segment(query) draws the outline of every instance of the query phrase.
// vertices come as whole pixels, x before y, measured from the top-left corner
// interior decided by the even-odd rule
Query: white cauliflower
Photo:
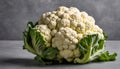
[[[86,47],[84,45],[88,45],[90,46],[94,43],[98,41],[96,38],[98,38],[102,41],[103,40],[104,40],[103,30],[98,26],[95,23],[95,21],[93,17],[89,15],[84,11],[79,11],[77,8],[73,7],[68,8],[64,6],[58,7],[55,11],[44,13],[39,20],[35,26],[32,27],[38,31],[38,32],[42,34],[43,35],[39,37],[41,38],[45,37],[45,42],[44,40],[40,40],[43,45],[39,44],[39,42],[37,46],[41,46],[40,45],[44,47],[44,42],[46,45],[46,46],[48,49],[40,47],[41,48],[39,49],[44,49],[42,51],[43,51],[44,51],[41,57],[47,59],[56,59],[61,62],[62,59],[64,59],[69,62],[82,63],[88,62],[87,56],[80,56],[83,55],[87,52],[85,51],[86,49],[84,48],[90,49]],[[85,43],[96,40],[97,40],[90,45],[89,45],[90,43],[87,44]],[[87,51],[88,55],[87,53],[88,56],[90,52],[88,52],[88,51],[92,51],[92,54],[94,54],[94,50],[89,50]],[[83,60],[79,60],[79,57],[82,57],[80,58],[84,57],[84,59]],[[83,42],[84,43],[80,45],[80,42],[82,39]],[[101,50],[98,52],[101,52],[103,48],[103,47],[99,47],[102,49],[98,49]],[[100,41],[96,44],[96,45],[100,43]],[[32,52],[36,54],[35,52],[33,50]],[[102,43],[101,41],[101,46],[102,46],[103,41]],[[36,51],[38,52],[40,51],[42,50],[39,50]],[[87,41],[88,38],[91,39]],[[41,53],[36,53],[38,54],[37,55],[42,53],[40,52]],[[97,34],[97,36],[95,35],[93,34]],[[94,48],[100,48],[98,47],[96,47]],[[82,45],[83,45],[83,47],[81,47]],[[95,37],[93,38],[90,37]],[[30,51],[32,50],[31,48]],[[57,59],[56,57],[57,54]],[[27,43],[26,45],[28,45]],[[85,52],[83,52],[84,50]],[[52,58],[51,56],[52,54]],[[90,35],[92,36],[89,36]],[[84,38],[86,39],[83,39]],[[37,44],[37,41],[36,42]],[[56,49],[58,50],[55,50]],[[96,49],[95,50],[96,52]],[[49,53],[46,53],[47,52]]]

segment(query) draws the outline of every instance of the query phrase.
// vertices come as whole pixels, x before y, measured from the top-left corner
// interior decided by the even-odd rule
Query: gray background
[[[38,20],[42,13],[49,11],[51,11],[55,9],[60,6],[66,6],[68,7],[73,6],[78,8],[82,11],[84,11],[88,12],[88,14],[94,17],[96,21],[96,24],[100,26],[108,35],[109,36],[109,40],[120,40],[120,31],[119,33],[120,27],[120,0],[0,0],[0,40],[21,40],[22,38],[22,33],[26,27],[26,25],[28,21],[32,21],[34,22]]]

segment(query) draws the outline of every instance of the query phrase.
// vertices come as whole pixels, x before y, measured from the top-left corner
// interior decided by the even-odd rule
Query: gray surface
[[[120,38],[120,32],[118,32],[120,29],[120,0],[0,0],[0,38],[1,40],[14,39],[18,39],[16,40],[22,39],[22,33],[25,28],[28,21],[33,21],[33,22],[37,21],[43,12],[51,11],[60,6],[63,5],[68,7],[73,6],[78,7],[80,10],[85,11],[89,13],[89,15],[93,16],[96,20],[96,24],[97,24],[102,28],[103,28],[106,33],[108,34],[109,38],[110,39],[119,40]]]
[[[106,44],[106,50],[108,50],[111,52],[109,53],[117,52],[118,54],[117,59],[116,61],[108,62],[104,62],[92,63],[81,65],[54,65],[44,66],[40,66],[37,62],[33,60],[34,55],[33,55],[29,53],[25,50],[22,49],[22,45],[23,45],[22,41],[0,41],[0,69],[89,69],[87,68],[92,69],[119,69],[120,65],[120,41],[107,41]]]

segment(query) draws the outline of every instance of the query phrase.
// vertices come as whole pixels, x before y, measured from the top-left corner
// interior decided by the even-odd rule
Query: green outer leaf
[[[27,32],[25,32],[27,31],[23,32],[24,37],[23,35],[24,40],[24,44],[23,49],[26,49],[30,52],[34,54],[36,54],[35,50],[34,50],[30,44],[29,45],[28,38],[29,38]]]
[[[38,56],[34,58],[39,61],[40,62],[42,63],[40,64],[46,64],[42,59],[40,56],[43,56],[41,55],[42,53],[42,52],[45,48],[45,40],[43,36],[42,36],[40,32],[37,32],[37,30],[33,28],[34,26],[32,22],[28,22],[28,26],[27,24],[28,28],[29,29],[27,29],[23,32],[24,44],[23,48],[28,50],[30,52],[36,55],[38,55]]]
[[[114,53],[110,55],[108,51],[101,53],[101,55],[99,55],[99,57],[95,60],[100,61],[112,61],[116,59],[117,53]]]
[[[53,63],[58,63],[57,56],[58,52],[57,48],[54,48],[50,47],[45,50],[44,51],[41,56],[37,55],[35,58],[35,60],[37,60],[40,64],[44,65],[55,64]]]
[[[38,29],[34,29],[35,24],[34,26],[32,22],[28,22],[28,26],[27,24],[28,28],[29,29],[27,29],[23,32],[24,44],[23,48],[28,50],[30,52],[36,55],[35,60],[37,60],[37,61],[41,63],[39,64],[51,64],[55,62],[57,62],[56,56],[57,58],[58,50],[56,48],[46,47],[46,41],[43,35],[38,31],[36,30]]]
[[[43,50],[45,49],[46,45],[45,46],[46,41],[45,43],[45,38],[44,38],[39,31],[38,33],[36,29],[31,29],[30,32],[31,40],[33,47],[37,54],[37,55],[41,55]]]
[[[37,55],[34,59],[38,61],[41,65],[48,65],[53,63],[51,62],[47,62],[42,59],[42,57]]]
[[[35,26],[32,21],[29,21],[27,25],[29,28],[33,28]]]
[[[44,49],[46,41],[45,43],[45,39],[40,32],[39,32],[35,29],[33,28],[34,26],[32,22],[28,22],[28,26],[27,24],[28,28],[29,29],[27,29],[23,32],[24,44],[23,48],[28,50],[30,52],[37,55],[40,55],[42,50]]]
[[[103,33],[105,41],[108,37],[106,33],[104,31]]]
[[[102,53],[104,46],[104,40],[99,39],[98,34],[94,34],[92,35],[88,35],[79,41],[81,42],[78,43],[78,47],[81,53],[81,56],[83,57],[77,58],[74,59],[74,63],[86,63],[93,60],[97,58],[96,56],[100,54],[101,51]]]
[[[89,58],[91,54],[91,50],[89,46],[88,48],[88,53],[86,53],[82,59],[78,58],[76,58],[74,59],[74,63],[84,63],[88,62]]]
[[[51,60],[56,59],[57,59],[57,56],[58,52],[57,48],[49,47],[51,48],[46,48],[48,49],[44,51],[42,55],[43,55],[44,58],[49,59],[53,59]]]

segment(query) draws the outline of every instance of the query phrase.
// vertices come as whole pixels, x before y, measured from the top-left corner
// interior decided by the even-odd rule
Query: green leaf
[[[103,33],[105,41],[108,37],[106,33],[104,31]]]
[[[34,29],[34,25],[35,26],[32,22],[28,22],[28,26],[27,24],[28,29],[27,29],[23,32],[24,44],[23,48],[28,50],[30,52],[38,56],[35,57],[35,61],[36,59],[39,63],[40,61],[40,64],[51,64],[57,61],[56,59],[58,52],[59,51],[55,48],[50,47],[46,47],[46,41],[43,35],[38,31],[36,30],[38,29]]]
[[[112,61],[116,59],[117,53],[114,53],[110,55],[108,51],[101,53],[101,55],[99,55],[99,57],[95,60],[100,61]]]
[[[32,22],[28,22],[27,27],[29,28],[27,29],[23,32],[24,43],[23,48],[24,49],[26,49],[30,52],[34,54],[36,54],[35,50],[33,48],[31,40],[31,37],[29,33],[31,28],[33,27],[33,23]]]
[[[46,44],[44,43],[46,43],[45,39],[40,32],[38,32],[35,28],[34,30],[34,26],[32,22],[28,22],[28,26],[27,24],[28,28],[29,29],[27,29],[23,32],[24,44],[23,48],[28,50],[30,52],[37,55],[41,55],[46,46]]]
[[[58,63],[57,58],[58,50],[55,48],[50,47],[45,50],[43,52],[41,56],[36,56],[35,59],[36,60],[41,64],[44,64],[45,65]]]
[[[42,55],[43,55],[44,58],[48,59],[52,59],[52,60],[57,58],[58,50],[56,48],[50,47],[51,48],[46,48],[48,49],[44,51]]]
[[[24,40],[24,44],[23,49],[26,49],[30,52],[34,54],[36,54],[36,53],[31,44],[29,41],[30,36],[29,38],[28,33],[29,32],[24,31],[26,32],[23,32],[24,37],[23,35]]]
[[[46,44],[45,39],[46,38],[44,38],[39,31],[38,33],[36,29],[31,29],[30,32],[31,40],[33,47],[37,54],[37,55],[41,55],[46,46],[45,42]]]
[[[32,21],[29,21],[27,25],[29,28],[33,28],[35,26]]]
[[[41,56],[36,56],[34,59],[40,63],[42,65],[48,65],[53,63],[51,62],[47,62],[43,60]]]
[[[92,35],[88,35],[82,39],[80,41],[77,46],[78,47],[80,52],[81,52],[81,56],[79,58],[75,58],[74,63],[86,63],[93,60],[97,58],[96,56],[100,54],[103,50],[104,46],[104,40],[99,39],[98,34],[94,34]]]

